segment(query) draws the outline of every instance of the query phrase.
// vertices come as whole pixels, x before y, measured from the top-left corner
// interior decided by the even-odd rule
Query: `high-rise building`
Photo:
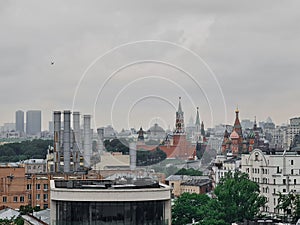
[[[16,121],[15,119],[16,122],[16,131],[21,132],[19,133],[23,133],[24,131],[24,112],[20,110],[16,111],[16,116],[15,114],[16,118],[15,117]]]
[[[41,133],[41,111],[39,110],[31,110],[26,112],[26,134],[29,135],[39,135],[37,134]]]

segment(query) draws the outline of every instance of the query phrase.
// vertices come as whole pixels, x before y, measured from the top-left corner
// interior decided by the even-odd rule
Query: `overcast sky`
[[[291,118],[300,114],[300,85],[300,56],[299,1],[230,1],[171,0],[161,1],[73,1],[10,1],[2,0],[0,4],[0,67],[1,113],[0,124],[7,122],[14,122],[16,110],[42,109],[43,113],[43,128],[47,129],[54,110],[74,109],[84,114],[92,114],[95,127],[113,124],[117,129],[142,126],[146,128],[157,122],[165,128],[173,128],[175,112],[178,105],[178,97],[182,96],[182,103],[186,125],[192,115],[194,119],[197,105],[207,128],[219,123],[233,123],[235,109],[238,104],[241,119],[253,119],[255,115],[261,122],[270,116],[276,124],[286,123]]]

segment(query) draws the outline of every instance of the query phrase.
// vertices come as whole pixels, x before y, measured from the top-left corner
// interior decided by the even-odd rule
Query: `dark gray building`
[[[29,135],[39,135],[41,132],[41,111],[39,110],[31,110],[26,112],[26,134]]]
[[[15,116],[16,126],[16,131],[20,132],[21,133],[25,132],[24,131],[24,112],[22,110],[18,110],[15,115],[16,117]]]

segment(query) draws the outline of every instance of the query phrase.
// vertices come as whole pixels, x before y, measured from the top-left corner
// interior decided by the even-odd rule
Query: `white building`
[[[214,163],[213,163],[211,176],[212,176],[213,181],[213,185],[214,187],[219,183],[221,178],[223,178],[225,174],[229,172],[229,171],[233,173],[240,170],[240,166],[241,160],[240,158],[236,158],[229,155],[228,156],[222,155],[217,155]]]
[[[289,147],[295,135],[299,133],[300,129],[300,117],[294,117],[296,118],[291,118],[290,120],[290,124],[288,126],[286,130],[287,146]]]
[[[300,195],[300,156],[295,152],[276,152],[276,154],[267,154],[258,149],[255,149],[249,154],[242,155],[242,159],[241,164],[242,172],[249,174],[249,178],[259,184],[261,193],[267,198],[267,202],[266,207],[262,210],[270,214],[279,214],[278,210],[275,208],[278,204],[279,192],[285,194],[289,193],[290,191],[294,191]]]
[[[67,181],[63,180],[50,180],[51,194],[51,225],[62,224],[101,224],[105,225],[114,224],[131,224],[129,225],[146,224],[152,225],[159,224],[171,225],[171,196],[170,187],[148,179],[144,180],[140,179],[129,181],[122,177],[118,182],[106,180],[71,180]]]

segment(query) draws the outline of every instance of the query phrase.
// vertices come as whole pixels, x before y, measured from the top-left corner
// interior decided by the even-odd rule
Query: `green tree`
[[[31,158],[45,158],[47,153],[47,150],[49,145],[53,145],[53,140],[48,140],[34,139],[36,140],[28,141],[24,141],[20,143],[10,143],[3,145],[0,146],[0,162],[14,162]]]
[[[216,199],[212,199],[206,195],[193,193],[194,194],[187,193],[183,193],[180,197],[176,199],[172,208],[172,225],[184,225],[193,222],[193,220],[200,225],[229,225],[221,218],[224,217],[223,213],[219,211],[220,207],[219,203]]]
[[[224,216],[224,221],[228,223],[236,222],[240,222],[245,219],[250,220],[254,219],[254,217],[258,215],[260,208],[264,206],[266,202],[266,198],[260,195],[259,187],[258,184],[248,179],[248,174],[239,172],[234,173],[228,172],[215,189],[214,192],[218,201],[220,206],[220,210]]]
[[[162,149],[156,148],[157,149],[153,151],[145,150],[138,150],[137,153],[137,165],[140,166],[145,166],[152,165],[158,163],[162,161],[167,157],[166,153],[161,150]]]
[[[122,154],[127,155],[129,154],[129,146],[128,142],[124,139],[113,139],[111,140],[106,140],[104,141],[104,145],[107,151],[112,152],[122,152]]]
[[[177,171],[175,175],[182,175],[197,176],[201,176],[203,175],[202,171],[196,170],[192,168],[187,169],[183,168],[181,169],[178,171]]]
[[[21,207],[20,205],[20,213],[23,215],[25,215],[33,212],[33,208],[29,205],[24,206],[23,204]]]
[[[175,225],[183,225],[189,223],[191,223],[194,218],[195,221],[199,221],[204,218],[203,211],[205,210],[201,210],[201,206],[202,208],[211,199],[206,195],[201,195],[194,193],[193,194],[187,193],[183,193],[181,196],[176,199],[172,208],[172,224]]]
[[[292,222],[296,222],[299,218],[300,220],[300,195],[295,193],[295,192],[292,191],[287,194],[285,194],[279,193],[278,205],[275,207],[284,211],[284,215],[287,216],[285,215],[292,217]],[[284,220],[286,220],[286,218],[285,216]],[[288,221],[284,221],[286,222]]]

